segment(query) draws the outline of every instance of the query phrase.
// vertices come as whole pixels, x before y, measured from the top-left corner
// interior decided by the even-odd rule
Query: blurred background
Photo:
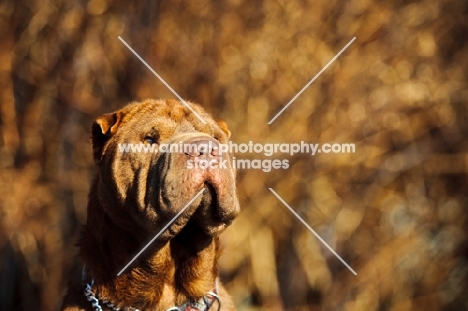
[[[88,187],[95,172],[89,138],[90,123],[102,113],[116,110],[132,100],[175,97],[116,37],[121,36],[184,98],[200,103],[207,111],[228,123],[234,142],[265,142],[355,143],[355,154],[276,155],[272,158],[289,159],[290,169],[267,172],[256,169],[238,170],[238,192],[243,210],[236,223],[223,234],[222,279],[240,310],[468,310],[468,215],[467,211],[468,129],[468,2],[443,0],[408,1],[336,0],[319,1],[305,0],[138,1],[6,0],[0,1],[0,310],[57,310],[77,251],[75,244],[85,219]],[[270,186],[358,272],[356,277],[267,190]],[[356,41],[271,125],[266,123],[355,36]]]

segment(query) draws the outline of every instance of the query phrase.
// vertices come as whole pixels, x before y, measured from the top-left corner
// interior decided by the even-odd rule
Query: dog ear
[[[231,134],[230,130],[229,130],[227,125],[226,122],[222,121],[223,120],[218,120],[217,122],[219,126],[227,136],[228,138],[232,135]]]
[[[98,163],[101,161],[102,154],[104,146],[108,139],[115,134],[119,126],[123,116],[121,112],[116,112],[112,113],[107,113],[102,115],[95,120],[92,126],[92,131],[91,136],[93,151],[94,160]]]

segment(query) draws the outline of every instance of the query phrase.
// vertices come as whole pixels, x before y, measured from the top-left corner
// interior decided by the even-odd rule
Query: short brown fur
[[[122,154],[117,147],[119,143],[144,143],[149,135],[159,143],[180,141],[187,141],[198,135],[204,139],[215,139],[225,144],[230,134],[224,122],[216,122],[196,104],[189,104],[208,124],[203,124],[187,107],[175,100],[147,100],[141,103],[133,103],[116,112],[101,116],[93,123],[92,132],[93,153],[99,172],[90,189],[87,222],[79,242],[80,254],[85,266],[85,280],[72,279],[61,310],[94,310],[82,291],[85,283],[94,280],[93,292],[122,308],[131,307],[141,310],[166,310],[171,307],[181,305],[192,299],[199,299],[216,287],[218,277],[219,235],[233,220],[239,212],[234,183],[235,173],[227,154],[222,155],[229,165],[227,170],[189,171],[183,165],[186,155],[140,154]],[[150,239],[197,193],[206,187],[204,193],[127,269],[120,276],[116,275]],[[221,284],[219,290],[223,311],[234,310],[233,303]],[[216,304],[210,309],[217,310]]]

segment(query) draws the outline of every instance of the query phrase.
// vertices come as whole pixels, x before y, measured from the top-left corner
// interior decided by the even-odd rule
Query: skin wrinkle
[[[182,153],[123,153],[117,147],[118,143],[142,143],[148,134],[158,132],[158,143],[176,143],[193,139],[217,139],[222,142],[228,142],[228,131],[224,124],[219,125],[197,105],[190,104],[208,123],[204,126],[184,105],[174,100],[148,100],[141,103],[130,104],[114,114],[107,114],[99,118],[92,128],[93,150],[99,173],[92,185],[89,198],[87,223],[80,241],[80,254],[86,264],[88,272],[96,282],[93,290],[120,307],[131,307],[150,310],[162,310],[201,297],[213,289],[219,270],[218,264],[219,252],[219,235],[238,214],[239,208],[236,194],[233,168],[223,169],[186,169],[187,154]],[[186,211],[118,277],[117,272],[188,202],[204,187],[209,188],[189,206]],[[65,300],[64,306],[69,306],[71,311],[72,306],[79,306],[80,310],[92,310],[83,294],[79,280],[75,280]],[[231,300],[221,285],[220,292],[223,302],[223,310],[234,310]],[[231,162],[228,154],[222,154],[227,163]]]

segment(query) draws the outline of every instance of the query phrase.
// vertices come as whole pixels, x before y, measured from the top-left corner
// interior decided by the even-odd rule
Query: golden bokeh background
[[[68,0],[5,0],[0,3],[0,310],[55,310],[59,306],[77,251],[75,245],[86,216],[87,192],[95,171],[88,134],[92,120],[102,113],[116,110],[132,100],[175,97],[117,38],[121,35],[182,97],[199,103],[216,117],[227,121],[234,142],[265,142],[355,143],[355,154],[275,155],[271,158],[289,159],[290,168],[266,172],[256,169],[238,170],[238,192],[243,210],[236,223],[223,234],[222,279],[240,310],[468,310],[468,251],[467,176],[468,164],[468,2],[460,0],[384,1],[369,0],[329,1],[294,0],[148,1],[130,2],[111,0],[72,1]],[[302,225],[267,188],[271,187],[358,272],[354,275]],[[271,126],[266,123],[354,37],[358,38]]]

